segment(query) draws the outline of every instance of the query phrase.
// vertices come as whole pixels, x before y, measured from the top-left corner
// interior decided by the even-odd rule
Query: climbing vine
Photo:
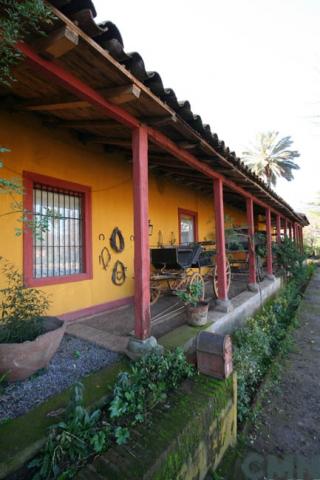
[[[1,15],[0,20],[1,41],[0,46],[0,84],[7,86],[14,80],[14,76],[12,70],[17,64],[23,55],[15,48],[16,43],[22,41],[31,33],[36,32],[43,35],[42,27],[46,24],[50,24],[54,17],[52,12],[42,0],[28,0],[21,2],[14,0],[0,0],[0,11]]]

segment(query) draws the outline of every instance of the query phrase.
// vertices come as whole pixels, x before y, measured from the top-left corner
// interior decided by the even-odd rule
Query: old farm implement
[[[215,261],[215,244],[212,242],[202,242],[194,244],[154,248],[151,249],[151,263],[154,270],[150,277],[151,282],[150,289],[151,304],[155,304],[161,295],[170,293],[174,294],[178,291],[186,289],[188,285],[198,282],[202,283],[203,299],[205,295],[205,282],[212,279],[213,283],[213,289],[217,297],[218,293],[217,268]],[[227,260],[226,268],[227,274],[227,284],[229,289],[231,281],[231,270],[229,261]]]

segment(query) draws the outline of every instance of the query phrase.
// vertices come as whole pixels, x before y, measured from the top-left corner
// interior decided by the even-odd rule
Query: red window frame
[[[198,213],[194,211],[178,208],[178,225],[179,237],[179,241],[180,245],[182,243],[181,234],[181,218],[183,215],[187,215],[193,217],[194,225],[194,237],[195,235],[194,241],[197,242],[198,240]]]
[[[23,202],[25,211],[28,212],[33,212],[33,189],[35,184],[42,184],[42,185],[59,189],[83,194],[83,270],[85,271],[76,274],[42,278],[33,278],[33,233],[31,228],[25,227],[23,234],[23,274],[24,282],[27,287],[33,287],[74,282],[91,279],[93,275],[92,268],[92,215],[91,188],[76,183],[42,175],[36,173],[24,171],[23,176],[24,195]],[[32,215],[27,212],[27,216],[31,219]]]

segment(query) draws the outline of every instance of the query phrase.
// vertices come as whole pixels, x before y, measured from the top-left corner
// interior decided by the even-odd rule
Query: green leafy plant
[[[188,284],[185,290],[177,291],[176,294],[181,301],[186,304],[191,305],[195,308],[203,298],[203,284],[200,282],[195,282],[191,284]]]
[[[256,254],[257,255],[262,258],[265,258],[267,253],[267,238],[265,233],[261,232],[256,232],[254,235],[255,250]]]
[[[118,377],[114,386],[112,399],[101,408],[92,412],[84,407],[83,386],[79,383],[75,385],[69,405],[66,412],[64,420],[50,428],[47,442],[40,456],[33,460],[28,466],[35,472],[33,480],[66,479],[73,478],[79,469],[95,455],[107,450],[114,443],[121,445],[125,444],[130,438],[130,430],[138,423],[142,423],[155,407],[160,403],[166,400],[169,392],[177,389],[183,380],[194,375],[194,369],[187,362],[182,350],[178,349],[164,354],[151,353],[133,364],[127,372],[122,372]]]
[[[35,468],[39,471],[33,476],[33,480],[54,478],[65,479],[73,478],[78,469],[93,454],[102,452],[108,446],[110,439],[110,428],[108,424],[104,424],[100,421],[102,412],[98,409],[90,413],[84,406],[83,387],[82,383],[77,383],[74,388],[71,400],[65,420],[51,427],[49,431],[49,437],[47,441],[43,456],[35,459],[29,464],[29,468]]]
[[[297,274],[301,271],[302,264],[306,257],[300,250],[294,241],[286,237],[279,243],[273,244],[273,251],[276,257],[276,261],[281,270],[288,276],[293,276]]]
[[[8,286],[0,290],[0,306],[1,310],[0,327],[0,343],[19,343],[29,340],[33,340],[39,335],[44,333],[43,321],[43,317],[49,307],[49,301],[46,295],[41,290],[25,287],[22,276],[16,268],[2,257],[0,257],[0,261],[2,264],[2,273],[6,279]]]

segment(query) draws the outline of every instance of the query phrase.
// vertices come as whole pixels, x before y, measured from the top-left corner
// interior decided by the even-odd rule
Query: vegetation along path
[[[256,427],[249,435],[248,445],[236,463],[235,468],[225,479],[259,480],[268,479],[300,479],[313,480],[320,479],[320,303],[320,271],[318,267],[306,290],[298,312],[299,326],[293,334],[294,345],[286,360],[281,371],[279,384],[275,385],[264,398]]]

